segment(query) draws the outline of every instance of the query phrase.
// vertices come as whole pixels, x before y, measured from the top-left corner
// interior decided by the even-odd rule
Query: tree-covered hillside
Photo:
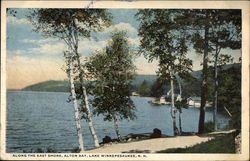
[[[57,92],[69,92],[70,88],[69,83],[68,81],[62,81],[51,80],[43,82],[28,86],[22,89],[22,90],[27,91],[40,91]],[[155,80],[156,80],[157,76],[155,75],[136,75],[133,80],[132,82],[133,86],[137,88],[145,79],[149,84],[150,85],[152,85]]]
[[[22,90],[27,91],[40,91],[57,92],[69,92],[70,88],[69,83],[68,81],[60,81],[51,80],[43,82],[28,86],[22,89]]]
[[[70,89],[69,82],[65,80],[63,81],[50,80],[48,81],[47,81],[28,86],[22,89],[22,90],[27,91],[39,91],[58,92],[69,92]],[[155,84],[158,77],[157,75],[136,75],[133,80],[132,83],[132,91],[137,92],[139,92],[140,87],[143,83],[145,81],[147,82],[148,90],[149,88],[149,93],[144,96],[152,96],[156,97],[160,96],[151,91],[156,88],[151,87]],[[194,79],[187,81],[182,82],[184,95],[192,96],[196,96],[200,94],[200,86],[201,70],[197,70],[199,71],[194,71],[190,73],[194,78]],[[234,63],[236,64],[231,64],[225,65],[220,69],[224,70],[228,69],[232,67],[240,67],[240,63]],[[168,84],[164,87],[167,88]],[[154,93],[153,95],[150,93]]]

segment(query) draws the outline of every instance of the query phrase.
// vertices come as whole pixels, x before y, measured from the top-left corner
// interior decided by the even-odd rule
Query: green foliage
[[[209,83],[208,76],[208,72],[209,54],[215,52],[214,56],[216,64],[217,62],[218,55],[221,49],[229,47],[229,48],[234,49],[240,48],[241,32],[241,10],[233,10],[203,9],[195,9],[193,10],[180,10],[180,13],[177,18],[179,25],[190,34],[190,38],[192,45],[196,52],[203,55],[203,59],[202,63],[203,67],[202,72],[201,97],[200,117],[199,122],[199,133],[202,133],[204,130],[204,124],[205,116],[204,107],[207,100],[212,99],[210,93]]]
[[[17,11],[13,8],[6,8],[6,12],[7,14],[12,16],[15,17],[16,17],[17,13]]]
[[[112,17],[108,11],[104,9],[69,9],[47,8],[40,8],[31,10],[29,15],[27,16],[32,24],[35,32],[40,32],[46,37],[54,37],[62,40],[67,44],[67,49],[64,53],[65,60],[67,68],[66,71],[69,77],[73,78],[73,82],[70,83],[81,82],[80,87],[76,85],[77,98],[81,98],[81,105],[82,118],[89,118],[89,109],[84,98],[83,94],[85,90],[84,87],[85,84],[84,79],[85,74],[82,68],[80,59],[80,55],[78,52],[78,45],[81,38],[91,38],[91,32],[100,31],[106,27],[111,25],[111,21]],[[68,74],[71,69],[73,74]]]
[[[90,57],[89,61],[85,65],[89,73],[88,74],[89,78],[94,79],[94,87],[93,94],[94,98],[92,104],[94,108],[94,113],[98,115],[101,114],[105,116],[104,119],[111,121],[115,117],[122,119],[131,119],[135,118],[135,107],[130,97],[130,93],[131,81],[134,75],[135,70],[135,66],[133,65],[132,58],[129,47],[128,42],[126,35],[126,32],[120,31],[115,31],[112,35],[111,40],[105,50],[95,54],[94,56]]]
[[[213,102],[214,96],[214,87],[215,89],[214,82],[214,71],[213,67],[209,66],[207,72],[207,95],[206,100],[212,102]]]
[[[138,11],[136,15],[140,22],[139,31],[139,35],[142,39],[140,41],[140,49],[148,59],[149,61],[153,61],[153,59],[159,59],[159,64],[158,73],[166,83],[170,80],[170,73],[177,74],[181,75],[190,71],[192,66],[192,61],[186,57],[187,49],[188,51],[186,40],[188,36],[182,29],[180,25],[175,21],[178,16],[179,12],[178,10],[170,10],[148,9],[145,10],[143,9]]]
[[[215,131],[214,130],[214,123],[211,121],[207,122],[205,122],[204,131],[206,133]]]
[[[241,65],[237,66],[232,66],[232,67],[225,70],[219,71],[218,80],[219,80],[218,97],[218,107],[221,107],[217,110],[224,111],[224,106],[227,108],[232,115],[232,117],[230,121],[230,127],[233,128],[237,129],[241,129]]]
[[[133,77],[132,84],[133,86],[137,88],[139,88],[139,87],[143,82],[145,79],[150,87],[155,81],[158,77],[156,76],[158,75],[147,75],[141,74],[137,74]]]
[[[79,36],[88,37],[90,37],[91,31],[99,31],[103,29],[103,27],[108,26],[111,24],[111,20],[112,18],[111,14],[104,9],[58,9],[52,8],[54,9],[46,8],[42,8],[38,9],[35,9],[31,10],[29,15],[28,16],[29,19],[32,23],[34,27],[34,31],[39,32],[40,32],[46,37],[54,37],[63,39],[71,35],[74,30],[78,31]]]
[[[171,89],[173,89],[174,76],[178,74],[181,77],[186,76],[188,72],[192,71],[192,60],[188,59],[186,56],[188,49],[187,41],[188,37],[186,30],[183,30],[182,26],[176,23],[176,19],[180,13],[179,10],[170,10],[148,9],[143,9],[138,11],[136,15],[140,22],[138,34],[141,37],[140,42],[140,50],[149,61],[150,62],[156,59],[159,61],[157,74],[160,76],[161,81],[165,84],[167,84],[167,82],[171,82]],[[172,112],[171,114],[173,121],[174,136],[178,134],[177,126],[176,128],[175,111],[173,116]],[[172,96],[173,98],[174,91],[172,91]],[[172,106],[174,103],[172,98],[172,100]]]
[[[200,96],[201,90],[200,86],[201,84],[201,80],[200,76],[197,78],[193,77],[195,78],[188,80],[184,82],[183,83],[183,96],[185,97]]]
[[[163,95],[164,93],[163,89],[163,85],[161,81],[159,80],[161,79],[156,79],[152,86],[151,85],[150,92],[150,96],[153,97],[159,97]]]
[[[191,147],[184,148],[170,149],[157,152],[160,153],[235,153],[235,139],[234,134],[228,134],[224,136],[218,136],[214,139],[211,140],[207,142],[198,144]]]
[[[180,100],[182,101],[176,101],[175,103],[175,107],[180,111],[178,112],[182,112],[182,108],[188,108],[188,105],[186,100],[184,99]]]
[[[70,90],[69,82],[67,80],[63,81],[58,81],[53,80],[49,81],[46,81],[32,85],[26,86],[28,87],[23,88],[23,90],[28,91],[42,91],[61,92],[69,92]],[[131,81],[132,86],[130,90],[137,91],[137,89],[144,80],[147,80],[149,87],[157,78],[157,76],[155,75],[135,75]],[[93,83],[92,83],[89,81],[85,81],[85,83],[88,93],[91,93],[91,91],[93,88]],[[81,86],[79,82],[76,82],[76,90],[79,98],[82,95]]]
[[[138,90],[138,93],[142,96],[149,96],[150,94],[150,90],[148,84],[146,80],[144,80],[140,86]]]

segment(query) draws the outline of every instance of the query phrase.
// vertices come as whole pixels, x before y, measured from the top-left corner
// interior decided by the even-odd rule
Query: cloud
[[[136,57],[135,64],[137,68],[137,73],[140,74],[155,75],[157,70],[158,70],[158,62],[156,61],[154,61],[150,63],[148,61],[143,55],[139,56],[137,59]]]
[[[65,45],[61,42],[56,42],[58,43],[50,44],[42,44],[44,43],[39,44],[38,43],[39,47],[32,47],[21,50],[8,50],[7,53],[10,56],[30,56],[28,57],[32,56],[47,57],[47,56],[58,55],[62,54],[62,52],[66,49],[66,45]]]
[[[11,51],[13,50],[9,50],[7,51],[8,55],[22,55],[24,52],[24,50],[15,50]]]
[[[97,41],[93,40],[89,40],[85,39],[86,40],[80,41],[79,46],[79,53],[83,55],[87,56],[93,53],[97,50],[99,50],[105,47],[108,41],[108,40]]]
[[[45,57],[55,55],[61,55],[67,48],[67,46],[63,41],[51,38],[46,38],[48,39],[26,39],[20,40],[18,41],[27,44],[32,44],[37,46],[39,47],[27,47],[26,49],[18,50],[8,50],[8,55],[15,56],[19,55],[20,56],[29,56],[33,55],[34,56]],[[87,56],[94,52],[103,48],[106,46],[108,39],[100,41],[91,40],[87,39],[82,39],[84,40],[79,41],[79,53],[83,55],[83,56]]]
[[[132,46],[134,48],[135,48],[139,47],[140,43],[140,38],[138,37],[133,38],[129,37],[128,40]]]
[[[32,48],[28,50],[29,53],[38,54],[46,55],[47,54],[51,55],[52,54],[59,54],[63,52],[66,48],[66,47],[67,46],[62,43],[58,42],[54,44],[43,44],[41,45],[37,48]]]
[[[7,61],[7,88],[23,88],[28,85],[48,80],[62,80],[66,78],[67,77],[66,73],[62,70],[62,65],[63,67],[64,63],[62,59],[37,59],[18,56],[14,56],[16,57],[8,58]]]
[[[138,33],[136,28],[134,28],[131,24],[122,22],[121,22],[118,24],[113,25],[110,27],[105,29],[102,33],[106,33],[104,34],[110,33],[116,29],[120,30],[124,30],[127,31],[129,36],[133,36],[131,37],[137,36],[137,32]]]
[[[7,23],[11,25],[31,25],[29,21],[25,18],[17,18],[13,16],[7,16]]]
[[[46,38],[44,39],[23,39],[18,41],[22,43],[27,43],[40,44],[49,43],[53,43],[59,40],[55,39],[56,38]]]

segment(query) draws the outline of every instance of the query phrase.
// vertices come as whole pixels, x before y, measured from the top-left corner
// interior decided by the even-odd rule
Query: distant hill
[[[149,85],[152,85],[153,83],[158,77],[157,75],[136,75],[133,81],[132,82],[133,85],[136,86],[140,86],[145,79]]]
[[[60,81],[51,80],[43,82],[28,86],[22,89],[22,90],[27,91],[39,91],[58,92],[69,92],[70,90],[70,85],[68,81]],[[149,85],[151,86],[158,76],[156,75],[136,75],[134,78],[133,82],[132,80],[132,85],[138,87],[141,85],[144,80],[146,80],[148,84]],[[200,70],[197,71],[190,72],[193,77],[199,78],[203,72]],[[241,65],[238,63],[234,63],[236,64],[231,64],[225,65],[222,67],[224,70],[229,68],[233,66],[237,66]]]
[[[43,82],[28,86],[22,89],[22,90],[27,91],[40,91],[57,92],[69,92],[70,88],[69,82],[67,81],[60,81],[51,80]]]
[[[22,89],[24,91],[40,91],[57,92],[69,92],[70,90],[70,85],[68,81],[62,81],[51,80],[43,82],[28,86]],[[138,86],[145,80],[151,85],[156,79],[158,77],[155,75],[136,75],[133,81],[132,82],[133,85]]]
[[[239,67],[240,65],[240,63],[234,63],[232,64],[228,64],[224,65],[221,67],[223,71],[224,70],[225,70],[232,67]],[[190,73],[193,77],[197,78],[201,77],[202,71],[203,70],[196,70],[198,71],[194,71]],[[210,67],[212,67],[211,65]]]

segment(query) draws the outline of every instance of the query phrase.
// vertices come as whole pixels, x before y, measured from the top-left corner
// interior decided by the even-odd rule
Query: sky
[[[58,40],[54,38],[45,38],[39,33],[32,31],[32,27],[25,15],[29,12],[27,9],[21,8],[23,9],[16,9],[17,12],[16,17],[8,14],[7,19],[7,88],[20,89],[32,84],[48,80],[63,80],[67,78],[66,73],[62,70],[65,68],[63,54],[63,50],[66,49],[66,45],[62,40]],[[99,50],[106,46],[107,42],[110,38],[110,32],[116,29],[128,30],[128,39],[133,48],[138,48],[140,39],[138,36],[138,31],[139,23],[134,16],[137,11],[136,9],[109,9],[113,16],[113,25],[102,32],[94,34],[99,39],[97,40],[82,39],[79,44],[79,52],[82,57],[87,57],[94,53],[94,51]],[[136,57],[134,61],[137,68],[136,73],[139,74],[146,74],[155,75],[157,70],[157,60],[150,63],[142,55]],[[193,70],[197,70],[201,69],[201,64],[202,57],[198,55],[191,49],[188,53],[188,57],[193,60]],[[240,55],[240,50],[223,50],[222,52],[233,55],[237,60]]]

